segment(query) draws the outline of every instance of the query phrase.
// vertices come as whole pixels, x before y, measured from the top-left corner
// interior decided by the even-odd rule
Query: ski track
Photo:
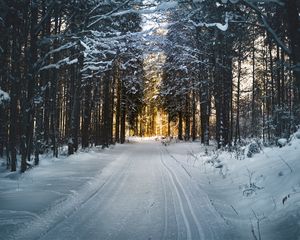
[[[180,240],[180,225],[179,227],[180,221],[180,217],[178,213],[178,209],[176,208],[176,204],[174,195],[174,191],[170,188],[171,182],[170,177],[165,174],[165,170],[164,168],[160,168],[161,174],[162,174],[162,178],[165,179],[164,182],[165,184],[165,189],[167,189],[167,186],[170,186],[169,187],[171,198],[170,200],[172,204],[172,208],[174,212],[174,214],[176,225],[176,239],[179,240]],[[168,183],[168,185],[165,183],[167,181]],[[167,207],[169,205],[165,206]],[[164,178],[167,178],[167,180],[166,179]],[[166,202],[167,203],[167,199]]]
[[[164,160],[161,160],[163,165],[165,168],[169,176],[174,189],[176,193],[177,198],[179,202],[180,208],[181,213],[183,217],[185,226],[187,231],[187,240],[192,240],[192,236],[190,224],[187,218],[186,213],[183,206],[183,202],[177,187],[174,181],[174,179],[170,171],[166,166],[163,161]]]
[[[186,216],[186,214],[183,207],[183,199],[185,199],[188,205],[189,210],[191,214],[195,225],[196,225],[198,233],[200,237],[200,239],[205,239],[204,233],[200,223],[195,213],[195,211],[187,194],[182,184],[179,180],[175,173],[167,166],[163,159],[164,158],[161,158],[161,162],[164,167],[167,171],[177,195],[178,199],[180,202],[181,209],[185,220],[188,227],[186,228],[190,229],[189,222],[185,216]],[[188,239],[193,239],[190,232],[188,232]],[[183,196],[180,196],[179,189],[183,194]]]
[[[160,170],[161,176],[161,180],[163,188],[164,196],[164,229],[163,236],[162,240],[165,240],[167,236],[168,222],[168,211],[167,196],[166,187],[163,172],[161,168]]]
[[[203,189],[199,183],[194,181],[195,184],[193,185],[202,193],[197,195],[197,197],[201,196],[202,200],[202,204],[206,203],[205,204],[211,215],[212,214],[215,218],[217,220],[219,220],[220,224],[224,223],[224,219],[220,216],[220,214],[212,203],[208,195]],[[178,161],[166,148],[165,151],[169,157],[176,161],[172,161],[181,167],[184,162],[182,162]],[[184,170],[188,176],[192,178],[190,174],[186,172],[188,171],[184,168]],[[190,167],[192,166],[188,165],[186,166]]]

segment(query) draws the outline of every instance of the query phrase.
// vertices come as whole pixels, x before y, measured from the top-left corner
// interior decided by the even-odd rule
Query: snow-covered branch
[[[194,21],[190,19],[189,22],[193,24],[193,26],[198,27],[216,27],[220,30],[223,31],[227,31],[228,27],[228,23],[229,19],[227,15],[226,14],[225,20],[225,24],[217,23],[207,23],[203,22],[197,23]]]
[[[266,30],[277,44],[278,45],[283,49],[286,54],[291,55],[291,51],[284,43],[279,37],[278,35],[271,26],[268,21],[266,16],[253,2],[253,1],[246,0],[242,0],[242,3],[249,7],[257,13],[260,17]]]
[[[66,58],[65,58],[61,60],[56,63],[52,64],[50,64],[41,68],[40,71],[51,69],[59,69],[63,66],[68,65],[72,65],[78,63],[78,59],[77,58],[73,59],[71,59],[68,57]]]

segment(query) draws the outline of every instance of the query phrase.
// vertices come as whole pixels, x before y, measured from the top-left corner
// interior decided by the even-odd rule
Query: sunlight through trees
[[[22,173],[29,167],[39,164],[39,155],[50,151],[56,158],[67,145],[69,156],[81,148],[99,145],[104,148],[116,143],[124,143],[128,135],[143,136],[163,135],[175,137],[179,140],[198,140],[208,145],[210,140],[217,141],[218,148],[235,146],[245,138],[262,138],[266,144],[272,144],[282,137],[288,138],[299,123],[299,101],[300,97],[299,58],[299,1],[197,1],[140,1],[136,0],[114,1],[90,0],[86,1],[26,0],[0,0],[0,156],[6,156],[8,168],[15,172],[19,166]]]

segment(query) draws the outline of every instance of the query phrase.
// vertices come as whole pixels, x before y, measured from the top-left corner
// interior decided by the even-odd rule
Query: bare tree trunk
[[[102,143],[102,147],[105,148],[109,146],[109,142],[110,136],[109,137],[110,129],[110,107],[111,109],[110,100],[110,72],[106,73],[103,80],[104,82],[104,88],[103,95],[104,93],[103,112],[102,137],[103,138]]]
[[[300,18],[299,20],[300,7],[298,1],[299,0],[287,0],[285,1],[287,12],[287,22],[292,52],[291,57],[293,61],[294,66],[293,68],[294,72],[296,92],[295,101],[297,106],[299,106],[300,102],[300,30],[299,32],[300,26]]]
[[[76,67],[75,86],[74,99],[72,108],[71,123],[70,129],[71,135],[68,142],[68,154],[70,155],[77,151],[78,149],[78,138],[80,115],[80,106],[81,86],[81,74],[80,69],[81,71],[81,66],[83,66],[83,56],[80,54],[78,58],[78,64]]]
[[[170,127],[171,123],[171,117],[169,112],[168,117],[168,136],[171,136],[171,125]]]
[[[21,45],[18,42],[18,31],[19,33],[18,27],[15,26],[12,37],[13,42],[12,47],[12,54],[11,72],[12,78],[11,91],[10,95],[11,99],[10,104],[10,122],[9,139],[9,143],[11,162],[11,171],[16,171],[17,167],[17,135],[18,117],[19,113],[18,108],[18,102],[20,93],[19,89],[20,81],[20,61],[19,63],[20,57],[20,49],[17,47]]]
[[[84,92],[84,104],[83,115],[82,120],[83,118],[82,133],[82,148],[86,148],[89,147],[90,126],[91,120],[91,93],[92,89],[90,84],[89,81],[91,80],[89,80],[85,83]]]
[[[192,140],[195,141],[196,139],[196,96],[195,91],[193,88],[192,95]]]
[[[111,90],[112,89],[110,100],[111,104],[110,111],[110,120],[109,118],[110,126],[110,134],[109,132],[110,138],[110,144],[115,144],[115,139],[113,129],[114,131],[114,120],[115,102],[115,94],[116,78],[116,73],[114,73],[114,77],[113,75]],[[115,66],[114,72],[115,71],[117,71]]]
[[[238,141],[240,144],[240,91],[241,73],[242,69],[241,68],[241,47],[239,47],[238,60],[238,70],[237,68],[238,73],[237,78],[237,88],[236,105],[236,118],[235,135],[235,139],[234,144],[236,145]]]
[[[253,42],[252,49],[252,94],[251,111],[251,122],[252,136],[253,138],[256,134],[256,133],[255,129],[257,128],[256,123],[256,114],[255,103],[256,91],[256,87],[255,64],[255,39],[253,39],[252,44]]]
[[[190,139],[190,99],[189,94],[186,94],[185,101],[185,134],[184,138],[186,142],[187,141]]]
[[[182,110],[180,110],[178,114],[179,114],[178,119],[179,117],[178,128],[178,138],[179,140],[183,140],[182,131],[183,133],[183,121]]]
[[[121,107],[121,82],[119,78],[117,80],[117,94],[116,111],[116,115],[115,132],[115,139],[118,144],[120,141],[120,123]]]
[[[120,116],[120,143],[125,143],[126,131],[126,108],[127,108],[125,92],[125,87],[122,85],[125,83],[121,82],[121,99]]]

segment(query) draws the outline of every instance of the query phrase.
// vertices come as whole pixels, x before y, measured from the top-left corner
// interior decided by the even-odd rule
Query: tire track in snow
[[[41,239],[56,228],[61,224],[65,222],[75,214],[82,208],[91,201],[92,201],[94,197],[101,193],[106,186],[109,187],[108,193],[113,192],[112,194],[109,194],[111,199],[116,196],[120,189],[123,184],[124,184],[125,180],[128,176],[129,175],[125,174],[132,164],[132,162],[131,157],[129,161],[120,171],[120,172],[115,173],[117,172],[112,173],[104,183],[93,193],[77,207],[65,218],[61,221],[55,224],[55,226],[51,227],[45,234],[37,239],[37,240]],[[101,205],[101,203],[106,200],[103,197],[99,203],[98,201],[98,205]],[[98,212],[98,214],[102,214],[100,213],[106,208],[102,208],[102,211]],[[117,189],[116,192],[112,190]]]
[[[106,178],[102,179],[101,180],[101,176],[104,170],[99,171],[99,173],[94,177],[95,181],[86,183],[82,188],[84,193],[78,192],[69,196],[61,201],[57,204],[51,207],[44,213],[40,217],[39,221],[34,220],[28,223],[21,229],[7,239],[15,239],[13,240],[22,239],[22,240],[29,239],[34,239],[38,240],[44,238],[48,234],[70,218],[97,195],[102,192],[102,191],[105,186],[109,186],[111,190],[115,188],[111,186],[117,186],[121,184],[118,180],[124,178],[126,170],[128,170],[132,163],[131,159],[120,169],[118,168],[117,170],[110,173]],[[117,163],[118,159],[115,160]]]
[[[201,239],[205,239],[204,233],[200,223],[195,213],[195,211],[187,194],[183,186],[176,175],[166,164],[163,160],[161,155],[161,162],[165,169],[166,169],[172,183],[176,192],[176,194],[178,198],[181,210],[185,223],[187,227],[188,235],[188,239],[193,239],[191,238],[191,234],[190,225],[188,219],[187,219],[185,211],[183,207],[183,203],[182,196],[180,196],[179,189],[180,189],[188,205],[189,210],[192,216],[194,222],[197,228],[198,234]]]

